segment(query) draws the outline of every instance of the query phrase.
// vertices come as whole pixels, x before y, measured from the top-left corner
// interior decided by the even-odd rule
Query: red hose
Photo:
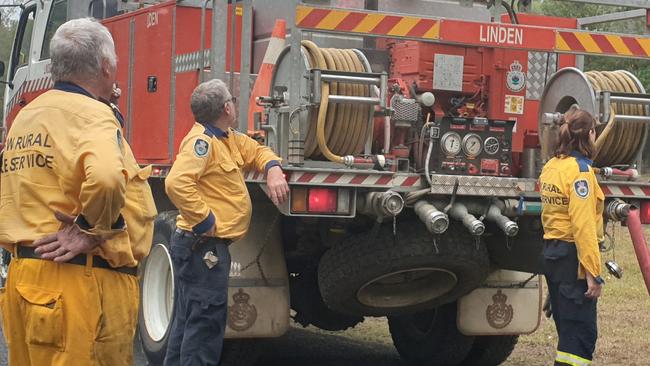
[[[630,233],[637,258],[649,295],[650,293],[650,255],[641,224],[639,210],[635,208],[631,209],[627,218],[627,225]]]
[[[635,169],[620,170],[620,169],[613,168],[612,171],[612,175],[619,176],[624,176],[631,180],[637,177],[639,172]]]

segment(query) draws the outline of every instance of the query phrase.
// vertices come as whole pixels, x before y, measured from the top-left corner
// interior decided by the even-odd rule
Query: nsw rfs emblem
[[[526,77],[523,71],[523,66],[516,59],[510,66],[510,71],[507,72],[506,78],[506,82],[508,89],[514,92],[519,92],[523,90],[526,84]]]
[[[195,142],[194,147],[194,151],[196,156],[199,157],[204,157],[207,155],[209,146],[208,142],[202,139],[197,139]]]
[[[244,292],[244,290],[240,288],[232,297],[234,301],[234,304],[228,307],[228,326],[235,331],[244,331],[250,328],[255,322],[257,318],[256,306],[249,304],[250,295]]]
[[[586,198],[589,194],[589,186],[588,182],[584,179],[581,179],[574,182],[574,189],[578,197],[582,198]]]
[[[507,302],[508,297],[499,289],[495,295],[492,296],[494,303],[488,306],[486,310],[486,318],[490,326],[496,329],[500,329],[504,328],[510,324],[513,318],[514,312],[512,305],[508,305]]]

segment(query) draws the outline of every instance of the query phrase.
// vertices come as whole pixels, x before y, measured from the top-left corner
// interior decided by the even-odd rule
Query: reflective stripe
[[[591,364],[591,361],[573,354],[568,353],[560,351],[557,351],[557,353],[555,361],[567,364],[573,366],[587,366]]]

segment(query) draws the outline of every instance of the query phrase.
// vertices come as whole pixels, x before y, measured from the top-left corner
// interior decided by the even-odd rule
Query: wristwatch
[[[604,279],[600,276],[597,276],[594,278],[597,284],[603,285],[605,283]]]

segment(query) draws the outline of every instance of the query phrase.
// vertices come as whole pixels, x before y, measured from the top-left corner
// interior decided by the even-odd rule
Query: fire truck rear
[[[498,365],[510,355],[520,334],[532,333],[539,325],[542,303],[540,254],[542,244],[541,205],[535,179],[552,152],[561,114],[575,104],[599,117],[599,153],[595,160],[607,201],[606,220],[623,221],[630,210],[641,208],[641,222],[650,222],[650,185],[634,180],[648,128],[650,98],[637,78],[626,71],[584,72],[578,69],[581,55],[650,58],[650,40],[646,37],[592,33],[577,30],[577,20],[514,13],[513,8],[496,23],[484,6],[466,7],[435,1],[259,1],[189,0],[152,3],[82,0],[27,1],[21,14],[8,69],[4,108],[6,129],[22,107],[52,86],[49,71],[49,41],[57,27],[68,19],[87,16],[99,17],[113,34],[118,55],[119,106],[126,118],[125,132],[141,165],[154,164],[151,184],[159,210],[151,252],[140,268],[142,297],[138,332],[149,361],[161,364],[173,315],[173,278],[168,246],[177,213],[165,195],[163,180],[172,163],[180,141],[193,123],[188,98],[197,83],[215,77],[227,80],[234,95],[239,95],[240,128],[280,154],[291,189],[289,202],[276,208],[265,195],[263,174],[243,171],[254,205],[252,224],[248,236],[233,246],[224,365],[254,363],[255,339],[284,335],[291,321],[328,330],[344,330],[363,321],[364,316],[387,317],[393,342],[403,359],[414,365]],[[285,19],[290,36],[285,48],[278,36],[286,31],[276,19]],[[267,83],[260,93],[250,98],[252,83]]]

